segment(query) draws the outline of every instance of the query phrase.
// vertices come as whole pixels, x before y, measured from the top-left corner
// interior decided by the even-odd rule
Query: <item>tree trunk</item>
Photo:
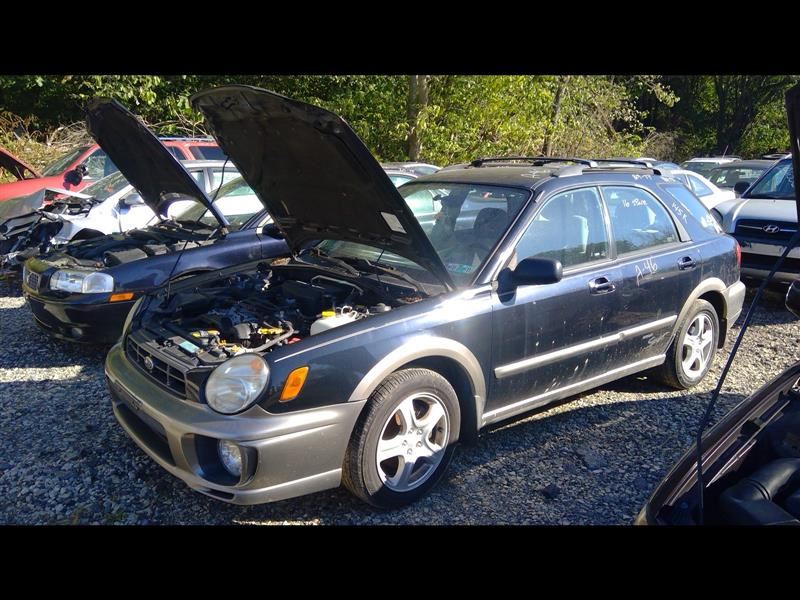
[[[542,156],[550,156],[552,143],[552,137],[554,133],[560,111],[563,95],[567,84],[571,76],[567,75],[562,77],[556,91],[551,111],[550,120],[545,132],[542,148]]]
[[[409,78],[409,83],[407,105],[407,113],[408,133],[406,141],[407,143],[407,153],[409,161],[416,161],[420,160],[421,140],[419,133],[419,118],[421,113],[428,103],[428,86],[429,78],[425,75],[411,75]]]

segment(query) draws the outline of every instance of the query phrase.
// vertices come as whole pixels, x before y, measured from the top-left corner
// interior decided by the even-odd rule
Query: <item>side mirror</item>
[[[263,225],[262,232],[263,234],[273,238],[282,239],[283,235],[279,227],[273,222]]]
[[[786,308],[796,316],[800,318],[800,279],[793,281],[786,294],[785,302]]]
[[[743,193],[750,187],[750,183],[746,181],[738,181],[734,186],[734,191],[739,197]]]
[[[81,164],[76,167],[68,171],[64,175],[64,180],[65,184],[75,185],[75,186],[79,185],[84,177],[88,172],[88,168],[85,164]]]
[[[121,199],[121,204],[124,206],[133,206],[144,205],[145,203],[143,199],[139,194],[134,192],[125,197]]]
[[[499,289],[505,293],[522,285],[542,285],[556,283],[562,279],[562,264],[556,259],[529,257],[519,262],[514,270],[505,268],[498,276]]]

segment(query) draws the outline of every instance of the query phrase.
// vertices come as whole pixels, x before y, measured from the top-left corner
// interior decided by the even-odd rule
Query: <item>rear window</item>
[[[675,199],[708,231],[716,233],[723,233],[717,222],[713,217],[706,206],[687,188],[682,185],[669,184],[660,186],[666,191]]]
[[[194,157],[200,160],[224,160],[227,158],[222,149],[217,146],[193,146],[189,149]]]

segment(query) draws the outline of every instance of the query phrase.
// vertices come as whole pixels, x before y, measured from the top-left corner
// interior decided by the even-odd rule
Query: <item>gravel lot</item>
[[[196,493],[158,467],[125,436],[113,417],[103,378],[103,351],[53,341],[37,329],[21,296],[0,296],[0,516],[2,524],[605,524],[630,524],[652,489],[692,441],[697,422],[727,353],[719,353],[711,376],[690,395],[669,390],[640,376],[624,379],[546,410],[485,432],[477,445],[460,448],[445,478],[428,498],[406,509],[386,514],[371,509],[341,489],[256,507],[234,507]],[[783,308],[781,295],[770,294],[761,305],[731,371],[714,417],[721,415],[797,358],[800,322]]]

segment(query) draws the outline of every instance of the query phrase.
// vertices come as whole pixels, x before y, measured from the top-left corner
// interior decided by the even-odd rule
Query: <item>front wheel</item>
[[[693,304],[668,351],[665,362],[657,372],[660,379],[665,383],[677,389],[688,389],[699,383],[709,371],[716,353],[719,336],[719,321],[714,307],[707,301],[698,299]]]
[[[381,508],[392,508],[410,503],[424,496],[441,478],[451,458],[460,431],[460,411],[457,396],[449,382],[436,372],[427,369],[411,368],[392,373],[371,395],[356,425],[347,450],[343,467],[343,483],[352,493],[372,505]]]

